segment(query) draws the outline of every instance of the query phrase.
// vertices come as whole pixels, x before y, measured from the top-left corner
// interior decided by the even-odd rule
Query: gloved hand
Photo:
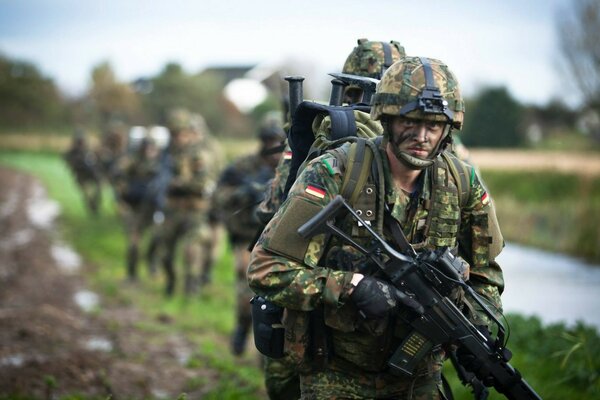
[[[422,305],[392,285],[379,279],[367,276],[360,280],[351,294],[350,297],[365,318],[381,318],[387,315],[387,313],[399,305],[403,305],[409,308],[413,311],[419,314],[423,314],[424,310]]]
[[[494,386],[494,379],[484,366],[483,362],[477,358],[462,346],[457,348],[456,354],[459,364],[463,366],[467,371],[473,373],[485,386],[490,387]],[[474,325],[486,338],[491,346],[493,345],[493,340],[487,326],[481,325]]]

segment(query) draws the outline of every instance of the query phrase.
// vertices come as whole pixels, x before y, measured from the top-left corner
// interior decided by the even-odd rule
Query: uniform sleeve
[[[341,182],[339,174],[330,168],[331,156],[326,155],[316,159],[307,166],[298,178],[290,191],[288,198],[266,227],[252,253],[248,274],[249,285],[256,293],[281,306],[291,309],[309,311],[323,304],[327,304],[337,307],[341,306],[346,299],[353,273],[334,270],[318,264],[324,251],[325,245],[323,235],[316,236],[307,244],[305,254],[298,253],[298,242],[302,242],[302,238],[297,234],[296,228],[329,203],[338,192]],[[315,210],[312,214],[300,220],[296,219],[297,211],[307,209]]]
[[[497,220],[491,197],[482,184],[476,174],[473,174],[473,179],[468,205],[463,209],[461,218],[462,222],[459,237],[459,247],[460,255],[470,264],[470,275],[469,282],[473,289],[484,298],[490,310],[499,318],[502,311],[502,305],[500,295],[504,288],[503,272],[495,259],[503,246],[503,241],[497,224]],[[490,325],[489,319],[477,304],[472,304],[475,312],[471,319],[476,324]]]

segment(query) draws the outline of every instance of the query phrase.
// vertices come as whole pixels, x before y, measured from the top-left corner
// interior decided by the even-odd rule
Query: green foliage
[[[508,314],[508,320],[511,333],[508,347],[514,355],[511,364],[519,370],[527,381],[544,400],[563,399],[591,400],[600,397],[600,360],[597,356],[600,352],[600,337],[594,328],[579,323],[569,328],[563,324],[555,324],[544,326],[537,317],[525,317],[515,314]],[[444,373],[450,380],[456,400],[472,399],[472,394],[460,384],[449,361],[444,367]],[[505,398],[493,390],[489,400]]]
[[[503,234],[506,240],[570,254],[596,262],[600,261],[600,187],[600,179],[594,177],[547,172],[514,172],[484,171],[483,177],[493,196]]]
[[[523,106],[514,99],[505,87],[494,87],[484,89],[472,100],[466,106],[464,127],[460,135],[466,147],[516,147],[524,143],[524,136],[521,128],[523,111]]]
[[[149,90],[141,95],[145,110],[152,120],[164,124],[169,110],[173,108],[182,107],[202,114],[211,128],[216,132],[222,131],[226,125],[226,121],[223,117],[223,111],[219,101],[224,84],[221,77],[213,73],[191,75],[184,71],[180,64],[171,63],[166,65],[162,72],[156,77],[149,79],[148,84]]]
[[[3,130],[14,129],[27,129],[44,127],[45,129],[63,126],[66,121],[66,111],[65,104],[56,86],[52,80],[42,75],[40,71],[31,63],[12,60],[0,54],[0,126]]]

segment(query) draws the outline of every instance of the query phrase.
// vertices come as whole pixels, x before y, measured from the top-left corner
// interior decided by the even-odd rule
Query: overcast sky
[[[157,74],[168,61],[180,62],[188,72],[196,72],[207,66],[246,64],[294,59],[307,70],[307,80],[324,80],[325,73],[339,71],[346,57],[361,36],[375,40],[399,40],[410,55],[428,56],[443,60],[455,72],[467,96],[483,85],[505,85],[520,101],[544,104],[553,97],[573,101],[572,92],[558,72],[559,57],[555,24],[556,14],[569,6],[570,0],[481,0],[425,1],[380,0],[362,1],[347,0],[321,1],[243,0],[149,1],[127,0],[0,0],[0,51],[10,56],[36,63],[43,73],[54,78],[63,89],[72,94],[81,93],[88,86],[91,67],[102,61],[110,61],[120,79],[128,80]]]

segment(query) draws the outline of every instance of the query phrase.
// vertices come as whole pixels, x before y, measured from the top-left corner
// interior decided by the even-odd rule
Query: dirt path
[[[49,399],[77,393],[90,397],[119,399],[128,398],[164,398],[175,399],[181,392],[187,392],[189,398],[199,398],[211,388],[210,384],[191,392],[185,385],[191,379],[201,379],[206,382],[216,382],[219,378],[215,371],[185,368],[185,364],[192,352],[192,344],[181,335],[169,333],[150,333],[134,328],[144,317],[132,307],[106,304],[95,294],[87,290],[80,272],[86,267],[72,250],[60,242],[53,220],[59,211],[57,205],[48,199],[42,186],[30,176],[0,167],[0,295],[0,397],[6,396]],[[102,306],[102,313],[89,312],[94,307]]]

